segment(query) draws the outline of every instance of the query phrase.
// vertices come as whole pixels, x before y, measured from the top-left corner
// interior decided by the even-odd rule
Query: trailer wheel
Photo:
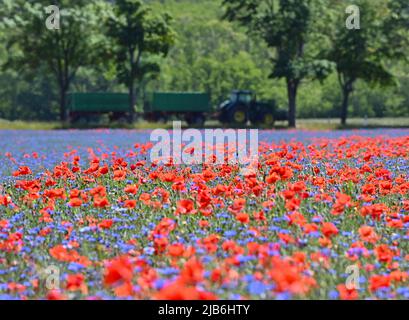
[[[164,113],[160,112],[155,112],[151,115],[150,120],[150,121],[166,124],[168,120],[168,115]]]
[[[192,125],[194,126],[201,127],[204,125],[205,121],[205,116],[202,114],[188,114],[190,115],[186,115],[185,120],[186,121],[188,125]]]
[[[70,124],[74,124],[78,122],[80,118],[80,115],[77,113],[72,112],[72,113],[69,114],[69,122]]]
[[[126,113],[124,112],[115,112],[109,115],[109,121],[112,122],[116,121],[117,122],[121,124],[123,124],[127,123],[128,119],[128,117]]]
[[[161,115],[157,118],[157,122],[165,124],[168,122],[168,117],[165,115]]]
[[[196,126],[203,127],[205,122],[205,116],[201,114],[197,115],[194,119],[194,123]]]
[[[262,114],[262,124],[269,127],[274,125],[274,115],[271,111],[267,111]]]

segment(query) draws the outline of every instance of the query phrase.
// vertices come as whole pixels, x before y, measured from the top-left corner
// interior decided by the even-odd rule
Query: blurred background
[[[60,10],[59,22],[50,18],[53,12],[46,13],[50,1],[0,0],[0,127],[12,126],[13,121],[48,123],[58,126],[68,120],[68,93],[118,92],[129,95],[136,115],[143,111],[143,103],[148,92],[203,92],[209,94],[212,107],[215,111],[234,89],[252,90],[260,101],[275,101],[277,106],[288,111],[288,118],[281,126],[295,126],[296,122],[343,126],[409,126],[409,67],[408,63],[409,11],[407,0],[338,1],[334,0],[271,0],[267,1],[231,0],[124,0],[52,1]],[[349,4],[359,7],[359,17],[353,16],[357,12],[345,12]],[[59,24],[59,29],[51,29],[46,26],[47,17],[52,26]],[[346,27],[347,18],[355,29]]]

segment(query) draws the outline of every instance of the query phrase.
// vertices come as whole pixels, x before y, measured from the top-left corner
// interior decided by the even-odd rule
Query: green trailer
[[[210,95],[206,93],[194,92],[154,92],[146,94],[144,102],[144,118],[150,121],[161,121],[166,122],[170,116],[174,116],[182,120],[185,120],[188,124],[203,125],[206,118],[206,114],[211,113],[212,109],[210,99]]]
[[[67,107],[70,120],[73,122],[83,117],[88,119],[91,116],[97,114],[109,114],[111,120],[116,120],[127,117],[129,113],[129,99],[128,94],[120,93],[70,93],[67,97]]]

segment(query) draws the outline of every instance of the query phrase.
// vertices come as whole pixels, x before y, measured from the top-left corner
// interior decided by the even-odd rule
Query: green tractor
[[[283,121],[288,119],[287,110],[277,109],[275,101],[267,102],[263,102],[257,101],[256,96],[252,91],[246,90],[236,90],[231,93],[230,99],[223,102],[219,107],[219,121],[225,124],[229,123],[239,125],[245,125],[249,120],[254,125],[260,125],[268,127],[273,126],[275,121]]]

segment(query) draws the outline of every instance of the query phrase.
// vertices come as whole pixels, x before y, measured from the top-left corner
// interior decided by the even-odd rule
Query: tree
[[[113,15],[108,22],[108,31],[107,35],[113,40],[118,77],[121,82],[127,85],[129,93],[129,104],[130,120],[132,122],[136,100],[136,84],[142,82],[148,75],[157,74],[160,70],[158,57],[165,57],[174,41],[174,35],[170,25],[171,17],[167,14],[160,16],[154,15],[149,7],[145,5],[139,0],[118,0],[114,2]]]
[[[355,82],[360,79],[371,84],[378,84],[382,86],[392,85],[394,82],[394,76],[387,66],[387,62],[392,60],[405,58],[406,54],[408,38],[408,9],[406,1],[398,0],[394,0],[379,2],[364,0],[355,2],[360,10],[356,12],[360,17],[360,28],[337,28],[332,37],[332,47],[327,56],[330,60],[336,63],[336,67],[338,78],[342,93],[342,100],[340,114],[341,124],[346,125],[350,95],[354,90]],[[343,22],[345,15],[339,16],[339,23]],[[345,9],[338,11],[343,13]]]
[[[29,69],[36,73],[43,67],[53,75],[57,81],[59,92],[60,120],[66,121],[66,96],[72,82],[79,68],[81,67],[94,65],[100,56],[97,49],[100,39],[94,32],[96,24],[96,7],[94,1],[55,1],[56,5],[60,10],[60,24],[59,29],[49,29],[46,25],[47,15],[45,9],[49,5],[48,1],[36,1],[36,3],[26,2],[20,5],[12,15],[16,30],[9,40],[9,46],[17,46],[21,54],[10,56],[6,66],[19,70]]]
[[[248,38],[245,34],[238,32],[231,23],[217,19],[198,20],[194,19],[187,25],[185,19],[178,18],[175,22],[178,32],[178,40],[171,50],[162,68],[161,77],[150,85],[150,90],[191,91],[207,92],[211,97],[212,106],[218,105],[227,98],[232,89],[250,89],[261,93],[260,87],[269,82],[267,71],[256,64],[256,58],[246,51],[248,44]]]
[[[232,21],[236,21],[247,29],[251,34],[260,36],[275,53],[272,59],[274,66],[271,76],[275,78],[282,78],[286,79],[289,110],[289,127],[296,127],[296,101],[298,89],[302,80],[307,78],[316,79],[322,79],[328,75],[332,68],[332,64],[326,60],[319,59],[312,46],[308,46],[314,34],[314,26],[315,14],[322,9],[322,1],[300,0],[260,0],[256,1],[250,0],[224,0],[222,4],[226,7],[224,18]]]

